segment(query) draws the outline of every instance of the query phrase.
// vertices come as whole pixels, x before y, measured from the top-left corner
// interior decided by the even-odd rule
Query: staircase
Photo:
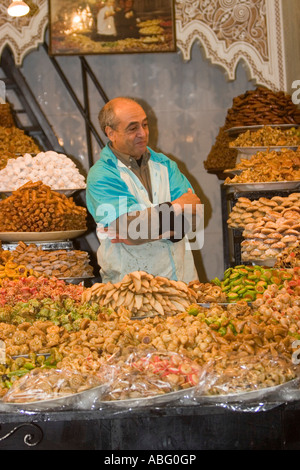
[[[40,107],[38,102],[20,69],[15,65],[13,55],[7,46],[2,53],[0,66],[6,76],[0,79],[5,82],[6,90],[14,94],[20,107],[16,109],[12,107],[13,116],[17,127],[24,130],[26,134],[31,136],[39,145],[41,149],[46,150],[52,149],[57,152],[65,153],[52,127]],[[81,71],[83,97],[84,103],[82,104],[79,99],[59,64],[55,58],[48,55],[48,47],[45,42],[43,45],[51,63],[55,69],[65,87],[75,104],[85,123],[89,167],[93,165],[92,148],[92,135],[101,148],[105,147],[103,141],[93,124],[91,120],[89,106],[89,99],[88,80],[91,80],[96,90],[100,95],[104,103],[108,101],[107,96],[94,74],[86,60],[83,56],[78,56],[79,64]]]

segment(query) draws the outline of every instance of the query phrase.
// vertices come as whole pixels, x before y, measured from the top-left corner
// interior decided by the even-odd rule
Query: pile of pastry
[[[300,193],[292,193],[286,197],[279,196],[277,195],[269,199],[265,197],[260,197],[259,199],[251,200],[246,197],[240,197],[230,212],[227,222],[228,226],[235,229],[243,230],[247,224],[255,223],[264,217],[269,213],[274,217],[285,214],[290,210],[300,210]]]
[[[276,259],[279,254],[284,250],[291,247],[296,246],[300,239],[300,207],[288,208],[282,212],[270,211],[263,217],[252,223],[246,224],[243,233],[244,240],[241,242],[242,260],[244,261]]]

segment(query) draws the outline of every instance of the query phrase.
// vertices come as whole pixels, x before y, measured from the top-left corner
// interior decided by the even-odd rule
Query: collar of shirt
[[[143,166],[147,165],[150,158],[150,153],[147,149],[146,151],[141,157],[141,162],[140,166],[139,164],[135,158],[127,154],[118,151],[113,148],[109,142],[109,146],[112,151],[119,160],[128,167],[128,168],[137,170]]]
[[[152,186],[150,172],[148,164],[150,157],[150,153],[148,150],[142,155],[140,165],[135,158],[129,155],[119,152],[112,148],[110,144],[109,145],[111,150],[117,158],[133,172],[139,179],[144,186],[148,193],[149,198],[152,203],[152,199],[153,201],[152,194]]]

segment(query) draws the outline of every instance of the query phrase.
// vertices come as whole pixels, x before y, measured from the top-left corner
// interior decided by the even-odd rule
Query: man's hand
[[[132,245],[133,247],[134,243],[128,239],[124,239],[120,238],[117,234],[117,236],[109,241],[114,244],[119,243],[123,243],[127,245]]]
[[[201,201],[199,197],[194,193],[193,192],[191,188],[189,188],[188,191],[181,196],[175,200],[171,202],[174,207],[175,212],[177,212],[177,214],[180,209],[183,213],[186,208],[190,213],[195,214],[196,214],[199,209],[199,205],[201,204]]]
[[[197,226],[199,221],[202,216],[202,207],[200,199],[193,191],[190,187],[187,192],[175,200],[171,201],[172,209],[166,215],[167,219],[165,221],[169,230],[169,234],[164,238],[174,237],[175,230],[173,216],[172,229],[171,226],[171,218],[172,214],[175,215],[175,219],[180,224],[180,228],[183,229],[182,225],[184,220],[185,228],[189,226],[193,232]],[[158,235],[153,238],[153,233],[149,234],[148,231],[144,239],[131,237],[130,236],[129,224],[136,221],[136,216],[128,217],[128,214],[124,214],[125,219],[123,223],[123,216],[116,220],[113,226],[97,228],[97,231],[101,234],[106,235],[113,244],[121,243],[132,246],[141,244],[150,241],[155,241],[163,238],[162,232],[157,231]],[[144,215],[140,223],[145,222],[148,229],[151,225],[151,208],[149,208],[139,213],[140,218],[142,213]],[[156,222],[158,230],[160,227],[159,216]],[[128,238],[123,238],[124,234],[128,234]],[[164,235],[166,235],[166,228],[164,228]],[[178,225],[176,221],[177,232],[178,234]],[[169,205],[167,209],[171,209]],[[121,226],[124,222],[125,226]]]
[[[101,234],[104,234],[108,237],[106,238],[110,238],[111,243],[123,243],[127,245],[134,245],[134,243],[127,239],[120,238],[120,237],[116,232],[115,228],[109,227],[103,227],[99,228],[98,226],[97,231],[97,232]]]

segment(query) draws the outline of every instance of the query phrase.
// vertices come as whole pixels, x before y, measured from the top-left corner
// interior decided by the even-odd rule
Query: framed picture
[[[176,52],[176,46],[174,0],[63,0],[49,0],[49,40],[49,55],[76,55],[126,53],[166,52]]]

